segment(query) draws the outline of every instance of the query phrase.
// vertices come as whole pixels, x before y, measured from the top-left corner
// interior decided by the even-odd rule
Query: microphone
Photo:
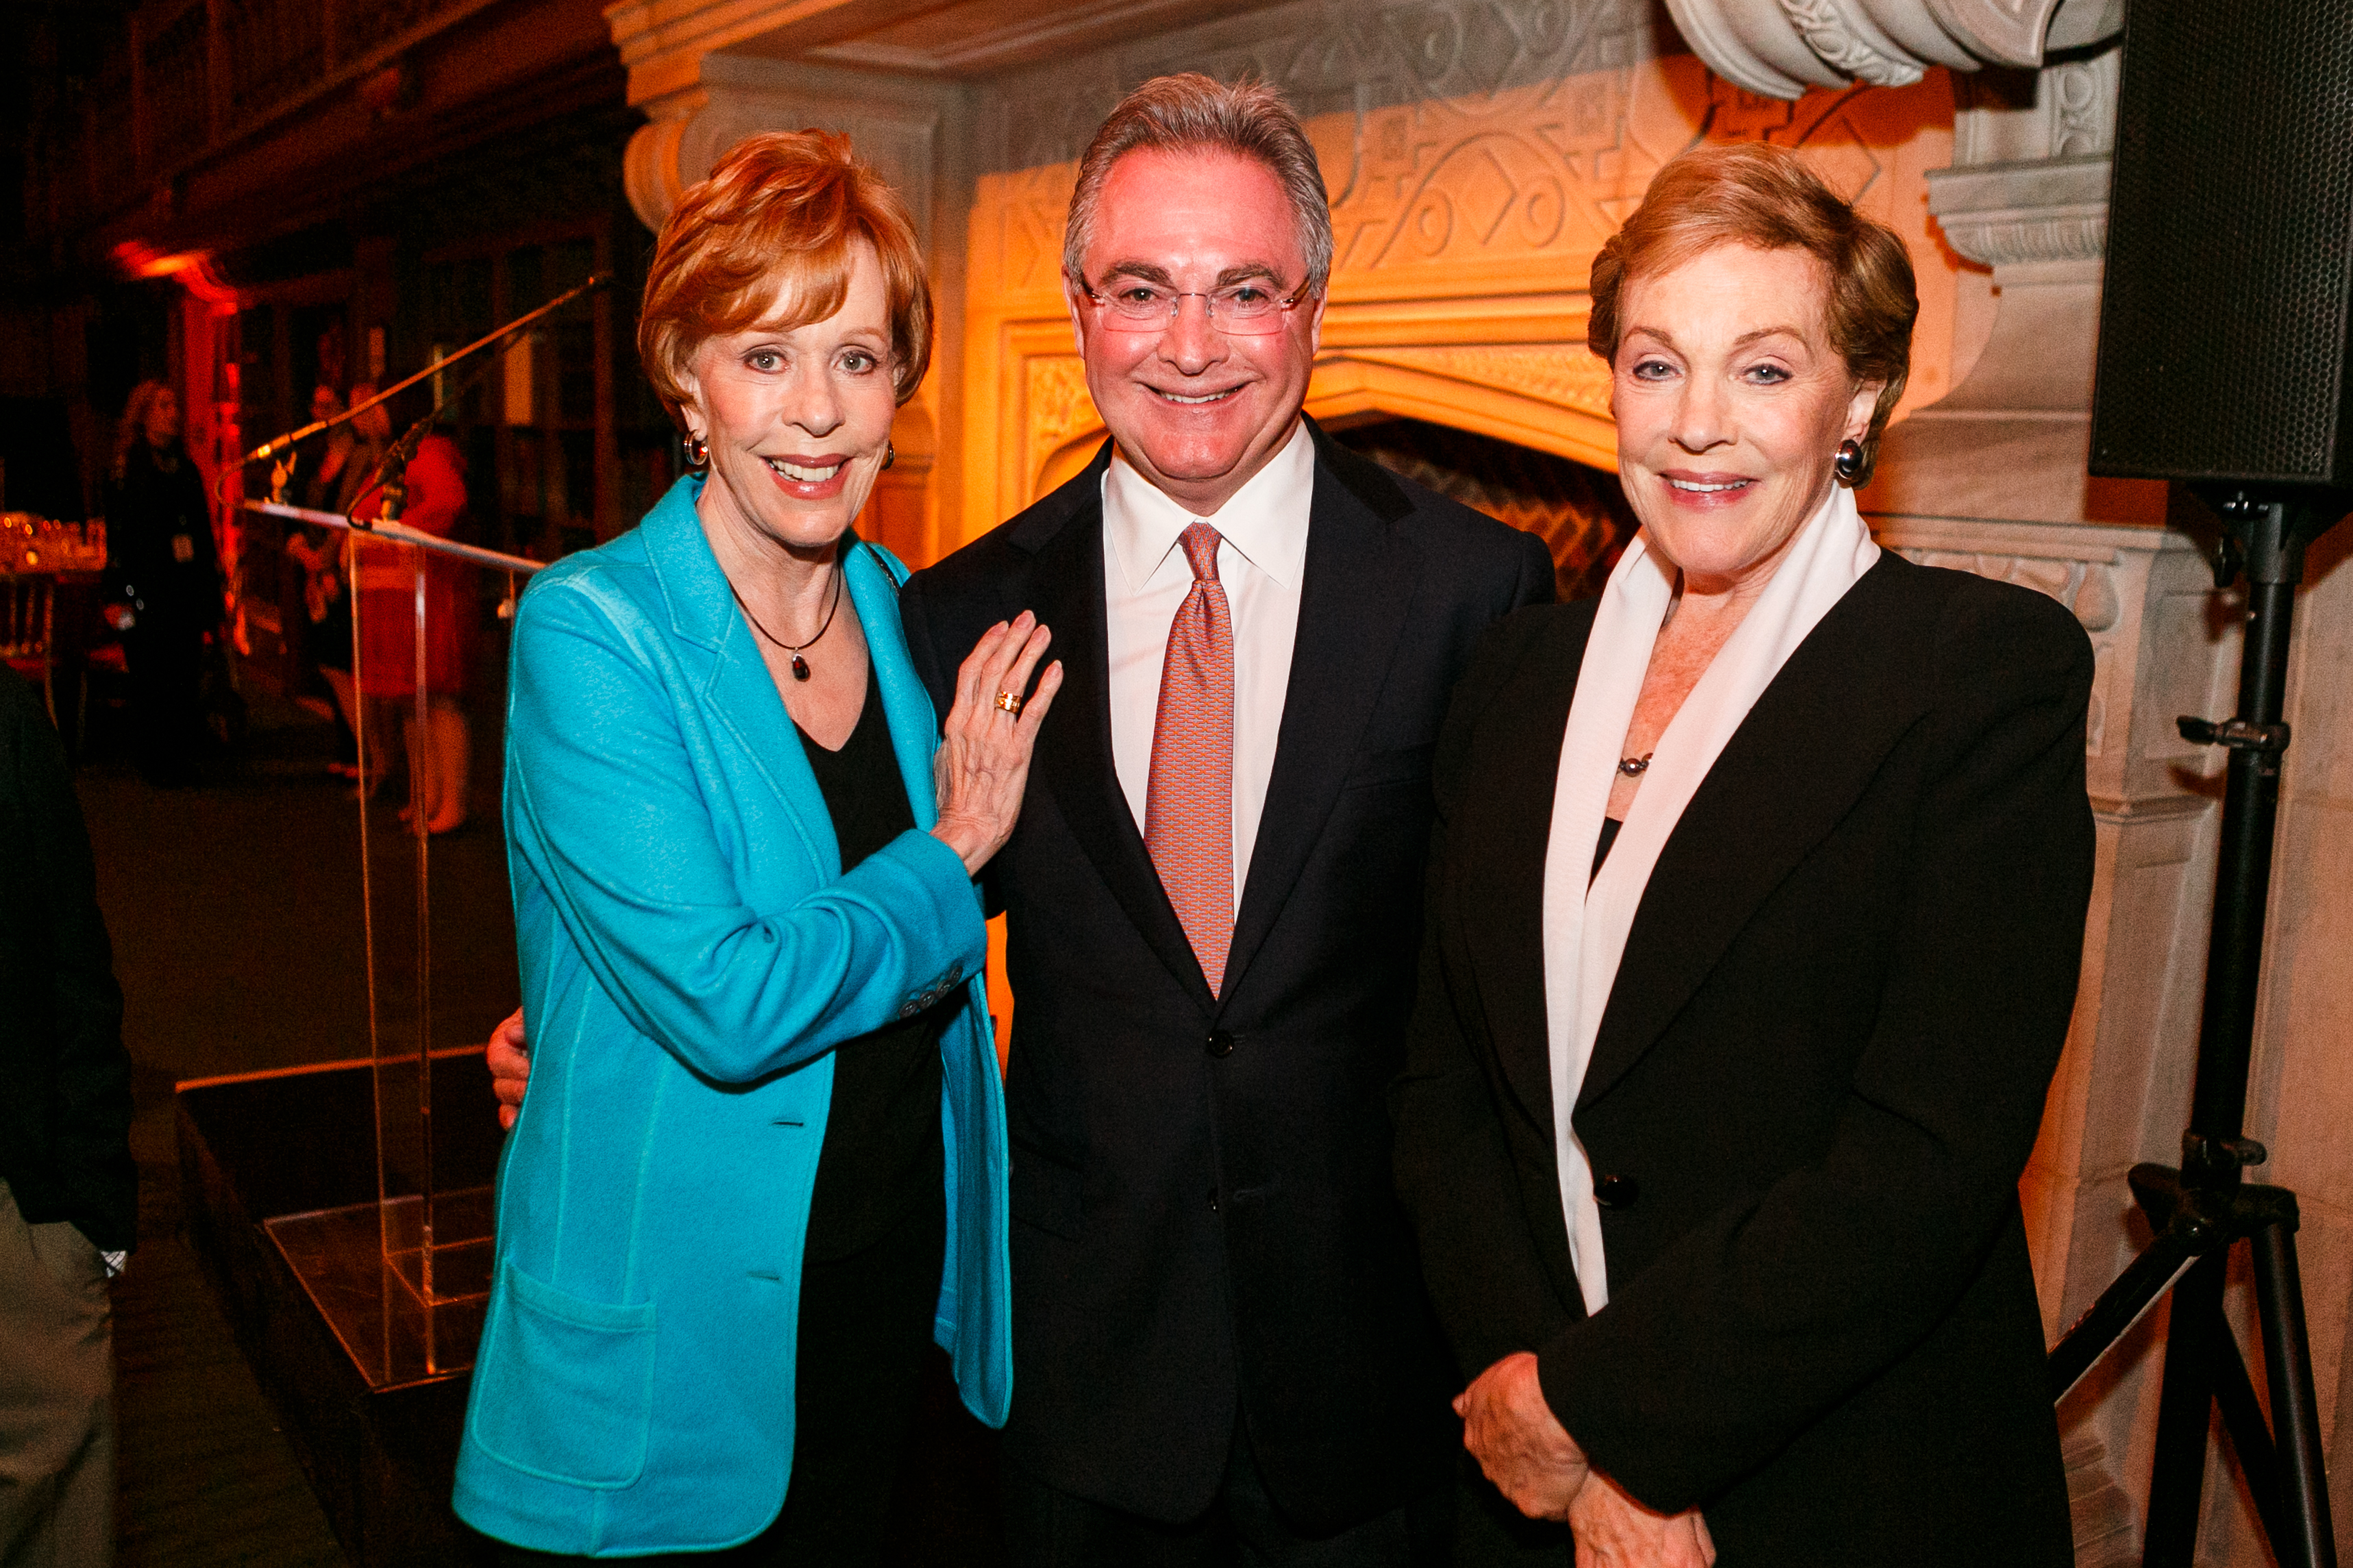
[[[450,353],[343,413],[273,437],[244,455],[238,461],[239,467],[270,459],[302,442],[342,425],[446,368],[497,343],[585,295],[610,286],[614,279],[610,272],[599,272],[541,307],[501,327],[478,341]],[[290,465],[282,464],[273,475],[273,494],[281,489],[290,472]]]

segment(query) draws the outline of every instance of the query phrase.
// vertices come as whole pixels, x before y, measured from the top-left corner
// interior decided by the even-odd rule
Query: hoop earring
[[[690,431],[683,438],[685,455],[690,468],[698,472],[707,468],[710,462],[710,452],[706,438]]]
[[[1851,438],[1841,442],[1834,458],[1834,471],[1838,479],[1851,487],[1856,484],[1864,470],[1863,452],[1860,443]]]
[[[886,438],[886,450],[885,457],[881,466],[881,469],[887,470],[895,464],[895,446]]]

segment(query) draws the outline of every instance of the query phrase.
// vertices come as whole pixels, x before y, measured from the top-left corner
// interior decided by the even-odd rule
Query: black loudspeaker
[[[2353,325],[2353,0],[2132,0],[2126,21],[2089,468],[2097,475],[2306,486],[2353,487],[2353,388],[2348,388],[2348,325]]]

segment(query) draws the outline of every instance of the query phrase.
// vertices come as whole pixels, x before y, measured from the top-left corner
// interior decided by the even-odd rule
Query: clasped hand
[[[1495,1363],[1454,1400],[1452,1406],[1464,1422],[1464,1446],[1504,1496],[1528,1517],[1567,1522],[1575,1537],[1577,1568],[1708,1568],[1716,1556],[1704,1521],[1696,1510],[1671,1516],[1650,1510],[1592,1466],[1543,1398],[1535,1354],[1521,1352]]]

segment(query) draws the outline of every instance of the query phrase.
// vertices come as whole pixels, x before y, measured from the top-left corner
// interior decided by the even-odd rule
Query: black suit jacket
[[[1551,598],[1552,567],[1541,542],[1339,449],[1319,432],[1301,610],[1276,757],[1220,998],[1214,1000],[1156,875],[1114,772],[1111,746],[1100,479],[1107,458],[997,530],[913,578],[902,595],[908,641],[944,714],[956,667],[987,626],[1028,606],[1051,627],[1067,681],[1044,725],[1018,828],[986,872],[991,898],[1009,913],[1008,973],[1018,1002],[1007,1091],[1012,1155],[1015,1390],[1007,1439],[1016,1463],[1057,1489],[1167,1521],[1193,1517],[1215,1497],[1240,1407],[1257,1461],[1277,1500],[1303,1529],[1334,1529],[1396,1506],[1444,1459],[1443,1365],[1392,1182],[1385,1088],[1401,1065],[1430,805],[1430,763],[1451,690],[1482,632],[1514,607]]]
[[[1435,770],[1440,813],[1410,1064],[1396,1090],[1398,1175],[1440,1312],[1466,1378],[1514,1351],[1535,1351],[1547,1402],[1603,1470],[1655,1509],[1703,1508],[1725,1563],[2069,1563],[2068,1510],[2016,1184],[2031,1147],[2073,1006],[2093,865],[2083,745],[2093,657],[2081,628],[2047,597],[1885,554],[1816,627],[1757,701],[1682,816],[1641,901],[1574,1114],[1600,1189],[1610,1303],[1586,1319],[1568,1256],[1555,1159],[1543,984],[1541,889],[1559,749],[1595,606],[1525,611],[1490,637],[1455,702]],[[1463,1531],[1468,1561],[1513,1561],[1519,1548],[1561,1562],[1566,1532],[1527,1527],[1485,1488]]]
[[[129,1250],[135,1238],[136,1171],[127,1142],[132,1112],[130,1060],[121,1039],[121,997],[111,970],[111,949],[97,903],[90,851],[64,750],[37,693],[12,672],[0,668],[0,1172],[26,1223],[71,1222],[102,1250]]]

